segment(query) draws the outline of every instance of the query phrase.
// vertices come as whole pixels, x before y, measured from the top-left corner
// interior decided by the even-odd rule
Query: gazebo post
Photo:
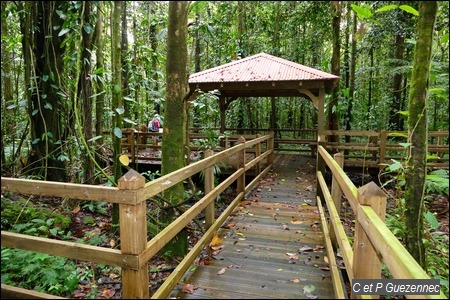
[[[220,133],[223,134],[225,130],[225,114],[227,107],[226,101],[225,97],[221,96],[219,98],[220,117]]]
[[[325,94],[324,87],[319,88],[318,104],[318,108],[317,106],[318,111],[317,132],[317,139],[318,143],[323,142],[325,142],[324,129],[324,108]]]

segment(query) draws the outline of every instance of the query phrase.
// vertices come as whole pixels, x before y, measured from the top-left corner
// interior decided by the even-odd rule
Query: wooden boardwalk
[[[191,270],[170,294],[170,298],[184,298],[188,299],[203,298],[266,298],[289,299],[334,299],[334,295],[331,276],[328,266],[318,210],[315,204],[315,159],[306,156],[294,155],[277,155],[274,164],[274,168],[233,212],[216,234],[223,240],[216,245],[205,250]]]

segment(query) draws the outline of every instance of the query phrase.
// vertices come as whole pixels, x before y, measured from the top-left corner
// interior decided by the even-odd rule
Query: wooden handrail
[[[212,216],[208,217],[207,231],[179,266],[170,278],[180,278],[201,250],[211,238],[214,231],[220,226],[249,189],[255,182],[245,185],[245,172],[265,159],[267,166],[262,173],[266,173],[271,169],[272,165],[270,158],[273,152],[273,134],[269,134],[248,142],[242,139],[238,145],[215,154],[209,153],[204,159],[144,184],[144,178],[135,171],[131,170],[119,179],[118,188],[103,186],[99,186],[10,178],[1,177],[2,193],[7,191],[84,200],[104,201],[119,204],[121,250],[112,249],[19,234],[2,231],[1,238],[2,246],[23,249],[55,255],[100,263],[115,265],[122,267],[123,298],[149,298],[148,283],[148,261],[172,239],[175,235],[204,210],[210,210],[214,208],[214,200],[237,180],[239,190],[238,194],[231,204],[215,222]],[[210,183],[209,188],[205,190],[205,196],[197,202],[152,239],[147,242],[146,200],[182,181],[204,170],[209,170],[210,178],[212,168],[215,164],[236,154],[240,154],[241,162],[236,171],[216,187]],[[261,143],[267,143],[266,147],[251,162],[246,162],[245,152],[246,148],[259,147]],[[169,280],[163,285],[164,289],[173,287],[176,282]],[[1,289],[13,294],[14,288],[3,284]],[[34,291],[25,292],[21,290],[21,294],[32,296]],[[208,180],[213,182],[213,177]]]
[[[354,279],[375,279],[381,277],[381,262],[384,262],[395,279],[431,279],[384,223],[384,215],[386,207],[386,197],[381,189],[376,184],[372,182],[358,189],[354,185],[343,171],[341,166],[333,159],[323,146],[318,147],[318,168],[321,160],[332,171],[333,182],[337,182],[341,190],[347,198],[356,217],[354,243],[354,251],[352,248],[341,221],[334,201],[326,183],[321,170],[317,170],[318,189],[317,190],[318,200],[324,199],[328,210],[330,222],[333,230],[329,233],[333,233],[339,247],[350,281]],[[407,295],[406,298],[446,299],[445,295],[440,291],[440,295]]]

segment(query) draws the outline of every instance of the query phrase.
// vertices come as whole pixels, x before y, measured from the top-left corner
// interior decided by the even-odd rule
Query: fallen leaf
[[[80,206],[79,205],[73,209],[72,212],[73,213],[75,214],[79,212],[80,210]]]
[[[104,289],[101,293],[101,297],[107,298],[108,299],[115,295],[115,290],[113,289]]]
[[[222,227],[230,229],[230,228],[235,227],[235,223],[231,222],[230,222],[226,224],[222,226]]]
[[[211,249],[216,251],[219,250],[223,249],[224,247],[224,245],[219,245],[221,246],[212,246],[210,247]]]
[[[326,264],[327,263],[328,265],[329,261],[327,256],[324,256],[324,260]]]
[[[299,259],[297,254],[295,253],[287,253],[285,254],[289,256],[289,259],[293,260],[297,260]]]
[[[314,285],[310,284],[311,285],[305,285],[303,288],[303,292],[306,294],[310,294],[316,290],[314,289],[316,289]]]
[[[236,232],[237,235],[240,236],[244,236],[244,234],[240,232]]]
[[[313,248],[307,245],[304,246],[300,248],[299,247],[299,252],[313,251]]]
[[[294,218],[292,218],[291,223],[294,224],[302,224],[303,222]]]
[[[182,292],[185,293],[193,294],[194,289],[195,289],[194,285],[187,283],[185,284],[184,284],[182,288]]]
[[[211,241],[209,245],[210,247],[215,246],[221,243],[223,239],[216,235],[215,234]]]
[[[302,281],[298,278],[294,278],[290,280],[291,282],[295,283],[299,283]]]
[[[217,272],[217,275],[221,275],[224,274],[227,268],[223,268]]]
[[[111,239],[109,245],[110,243],[111,248],[114,248],[116,243],[115,244],[115,240],[113,239]]]
[[[290,230],[288,226],[289,225],[284,224],[282,225],[284,230]]]

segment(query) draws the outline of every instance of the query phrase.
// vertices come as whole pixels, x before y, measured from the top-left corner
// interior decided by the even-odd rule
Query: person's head
[[[155,114],[154,117],[154,119],[159,118],[159,114]]]

